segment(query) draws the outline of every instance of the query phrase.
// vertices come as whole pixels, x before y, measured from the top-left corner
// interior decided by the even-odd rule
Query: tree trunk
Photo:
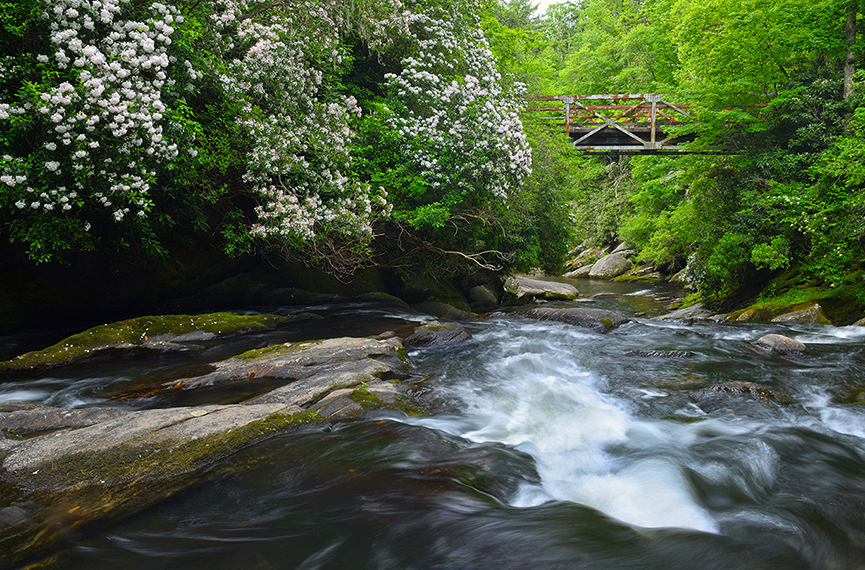
[[[855,68],[856,58],[853,50],[856,39],[857,17],[857,0],[851,0],[848,6],[846,22],[844,27],[845,31],[847,50],[844,68],[844,89],[843,96],[845,100],[849,98],[852,93],[853,87],[853,76],[855,72]]]

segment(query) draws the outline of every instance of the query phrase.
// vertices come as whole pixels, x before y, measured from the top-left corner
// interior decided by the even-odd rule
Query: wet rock
[[[28,409],[20,409],[12,411],[0,411],[0,432],[7,437],[25,437],[35,434],[71,428],[79,428],[89,426],[125,415],[127,412],[110,408],[97,408],[69,409],[37,405]]]
[[[453,321],[469,321],[475,319],[476,315],[472,313],[458,309],[447,304],[435,301],[428,301],[410,306],[415,310],[443,319]]]
[[[563,277],[568,278],[588,278],[592,267],[592,265],[586,265],[574,270],[564,274]]]
[[[683,308],[674,310],[667,314],[653,317],[653,320],[682,320],[707,319],[714,314],[710,311],[704,309],[702,303],[696,303],[696,304]]]
[[[789,405],[796,402],[778,390],[750,382],[733,381],[710,386],[692,393],[688,396],[689,400],[697,405],[706,413],[722,409],[728,409],[735,412],[741,409],[743,404],[756,403],[764,406],[772,404],[781,405]]]
[[[495,293],[491,287],[487,285],[479,285],[472,288],[468,292],[468,297],[472,311],[483,312],[487,312],[495,309],[498,305],[498,299]]]
[[[568,300],[575,299],[579,294],[578,290],[572,285],[564,283],[535,279],[523,276],[517,276],[506,279],[505,290],[519,302],[528,303],[535,299],[562,300]]]
[[[211,364],[211,371],[205,374],[170,381],[161,386],[162,393],[180,390],[208,389],[217,386],[240,385],[266,378],[284,380],[283,385],[263,395],[250,399],[247,403],[277,403],[305,407],[332,390],[353,386],[387,375],[405,376],[408,366],[402,344],[396,337],[383,340],[346,337],[319,341],[281,344],[249,351],[229,359]]]
[[[755,341],[750,345],[760,350],[768,352],[772,354],[777,354],[804,353],[807,349],[806,345],[800,342],[780,334],[768,334]]]
[[[806,323],[831,324],[830,320],[826,317],[819,303],[813,303],[808,306],[788,311],[772,318],[770,322],[787,322]]]
[[[865,326],[865,317],[854,322],[851,326]]]
[[[442,323],[434,321],[415,328],[412,334],[405,338],[404,342],[406,347],[411,348],[423,348],[445,346],[450,346],[462,343],[472,338],[470,333],[461,325],[457,323]]]
[[[297,321],[319,317],[307,313],[290,316],[266,315],[241,315],[230,313],[213,313],[200,315],[180,315],[146,316],[95,327],[67,338],[54,345],[38,351],[33,351],[0,363],[0,376],[43,374],[51,369],[90,359],[109,356],[113,353],[146,352],[161,352],[190,349],[184,343],[195,342],[272,329]]]
[[[688,359],[695,356],[694,352],[678,350],[659,350],[645,351],[633,350],[625,353],[626,357],[650,358]]]
[[[651,266],[645,266],[641,267],[635,267],[628,271],[614,278],[613,281],[638,282],[659,282],[663,281],[663,277],[661,273],[657,271]]]
[[[590,329],[604,334],[630,320],[610,310],[587,308],[545,308],[534,308],[522,311],[518,314],[534,319],[561,322]]]
[[[589,277],[594,278],[611,279],[623,274],[633,267],[633,263],[621,254],[613,253],[598,260],[592,267],[589,273]]]

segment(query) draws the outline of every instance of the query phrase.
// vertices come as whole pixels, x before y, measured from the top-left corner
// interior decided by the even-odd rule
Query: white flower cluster
[[[454,11],[435,18],[425,14],[414,15],[411,21],[412,39],[416,47],[416,55],[403,59],[401,74],[387,74],[388,84],[403,105],[388,118],[389,126],[399,132],[405,142],[403,146],[405,160],[414,163],[433,189],[463,194],[483,190],[503,199],[531,173],[531,150],[525,137],[517,111],[524,105],[522,92],[505,93],[500,83],[501,77],[495,66],[495,59],[477,22],[469,22]]]
[[[168,49],[175,31],[173,25],[184,21],[176,7],[158,2],[144,2],[129,0],[42,0],[45,9],[42,15],[50,31],[50,53],[35,54],[35,59],[46,71],[35,95],[0,104],[0,121],[16,114],[29,114],[42,123],[42,146],[24,160],[2,161],[3,183],[19,192],[18,207],[68,210],[83,202],[79,194],[108,209],[117,222],[131,212],[143,217],[151,204],[148,191],[159,167],[177,157],[177,146],[165,138],[163,130],[166,110],[161,91],[174,82],[166,76],[170,63]]]
[[[238,45],[242,47],[242,55],[228,64],[222,79],[225,90],[246,103],[241,122],[252,136],[255,144],[248,157],[245,179],[264,200],[257,210],[259,221],[252,229],[253,235],[303,243],[336,230],[350,238],[371,238],[373,218],[390,211],[383,192],[372,193],[368,185],[348,176],[351,165],[350,145],[354,136],[348,125],[361,112],[354,98],[337,96],[328,84],[330,79],[323,70],[337,68],[343,64],[343,47],[338,39],[347,26],[346,4],[341,0],[299,0],[293,3],[290,11],[259,10],[265,3],[245,0],[220,0],[221,8],[213,18],[227,39],[226,51]],[[365,3],[372,14],[388,18],[402,18],[398,0],[372,0]],[[365,22],[377,21],[377,26],[393,26],[387,22],[382,23],[368,13]],[[257,12],[259,16],[246,18],[241,15]]]

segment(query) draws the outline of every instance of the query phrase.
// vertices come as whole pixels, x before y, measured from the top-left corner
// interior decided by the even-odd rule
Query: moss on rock
[[[292,321],[314,317],[308,314],[287,316],[271,315],[241,315],[224,312],[197,315],[145,316],[94,327],[65,339],[56,344],[41,350],[29,352],[7,361],[0,362],[0,376],[24,372],[41,373],[51,368],[62,366],[93,357],[102,351],[123,349],[163,350],[180,347],[176,342],[198,341],[255,331],[272,329]]]
[[[382,407],[383,403],[380,397],[373,394],[368,390],[364,388],[360,388],[353,391],[350,396],[352,400],[353,400],[359,404],[365,409],[376,409]]]

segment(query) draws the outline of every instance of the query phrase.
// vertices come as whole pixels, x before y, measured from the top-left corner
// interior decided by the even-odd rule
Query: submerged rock
[[[422,348],[444,346],[450,346],[462,343],[471,339],[471,334],[461,325],[457,323],[442,323],[435,321],[417,327],[412,334],[405,338],[405,346],[409,348]]]
[[[678,350],[659,350],[645,351],[633,350],[625,353],[625,356],[629,357],[650,358],[658,358],[681,359],[691,358],[695,356],[694,352]]]
[[[510,294],[519,302],[528,303],[535,299],[562,300],[568,300],[575,299],[579,294],[578,290],[572,285],[564,283],[535,279],[523,276],[517,276],[506,279],[505,290]]]
[[[38,351],[33,351],[0,363],[0,376],[19,374],[38,375],[54,368],[109,355],[114,352],[161,352],[190,349],[185,343],[198,342],[250,332],[269,330],[294,322],[319,317],[306,313],[290,316],[268,315],[241,315],[223,312],[198,315],[145,316],[94,327],[83,332],[69,337],[54,345]]]
[[[764,406],[769,404],[788,405],[795,403],[792,399],[779,391],[756,383],[736,381],[713,385],[689,394],[689,400],[695,403],[705,412],[709,412],[721,409],[728,409],[735,412],[744,403],[756,403]]]
[[[528,309],[519,313],[524,316],[535,319],[561,322],[590,329],[602,333],[607,332],[629,321],[626,317],[609,310],[588,308],[549,308],[545,307]]]
[[[774,354],[804,353],[807,349],[806,345],[800,342],[780,334],[767,334],[750,344],[761,351],[765,351]]]

